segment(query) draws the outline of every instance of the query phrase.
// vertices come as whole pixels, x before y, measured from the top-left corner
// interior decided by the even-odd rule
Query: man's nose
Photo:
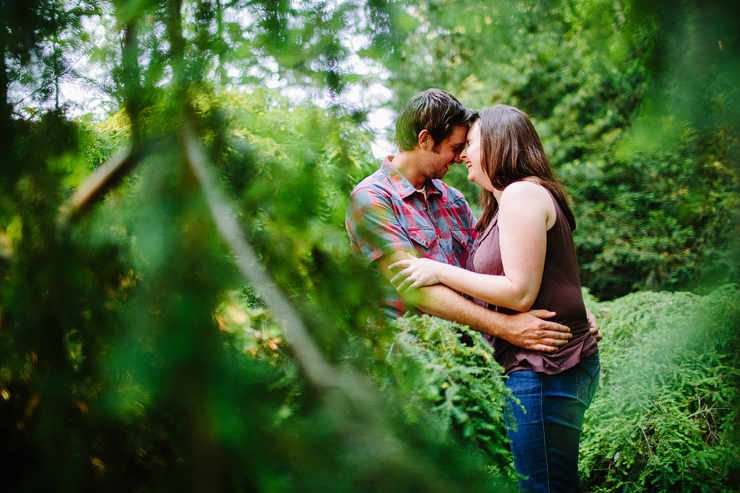
[[[454,162],[457,163],[461,163],[463,162],[463,158],[462,156],[463,152],[459,152],[461,153],[457,153],[455,156]]]

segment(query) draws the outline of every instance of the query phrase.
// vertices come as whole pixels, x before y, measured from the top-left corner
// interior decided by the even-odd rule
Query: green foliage
[[[32,114],[38,111],[36,104],[54,100],[53,109],[61,110],[64,102],[61,98],[60,85],[69,80],[79,77],[75,65],[77,61],[71,55],[84,47],[89,47],[92,42],[90,34],[83,28],[84,21],[99,12],[95,2],[83,0],[68,2],[57,0],[3,0],[0,4],[4,15],[0,21],[0,51],[3,55],[0,65],[0,120],[6,121],[12,112],[28,111]]]
[[[740,401],[740,287],[729,284],[703,297],[686,293],[639,293],[594,306],[605,337],[600,344],[602,367],[602,384],[588,412],[582,440],[580,469],[586,489],[602,492],[648,491],[653,492],[725,492],[736,491],[740,472],[740,416],[738,412]]]
[[[736,89],[730,89],[737,38],[731,15],[720,23],[720,42],[697,34],[702,51],[678,42],[688,26],[709,26],[722,11],[712,6],[703,17],[689,1],[667,17],[662,2],[622,4],[604,1],[501,3],[434,1],[411,6],[380,1],[299,4],[281,1],[201,0],[32,1],[1,0],[0,131],[0,465],[4,488],[14,491],[499,491],[509,488],[511,473],[501,417],[502,381],[487,346],[478,335],[433,318],[405,319],[393,328],[367,324],[380,288],[366,267],[350,254],[343,226],[344,201],[352,186],[374,166],[366,134],[355,128],[364,115],[340,106],[342,88],[353,78],[348,39],[364,39],[361,55],[387,63],[400,99],[430,84],[446,87],[474,106],[505,100],[532,112],[556,164],[572,188],[586,234],[577,238],[586,262],[585,277],[596,295],[612,297],[637,287],[679,287],[700,273],[720,279],[737,275],[737,160]],[[635,295],[607,304],[588,301],[603,317],[604,386],[592,409],[584,443],[584,467],[593,490],[731,490],[738,477],[737,287],[731,286],[703,298],[686,294]],[[215,223],[207,188],[194,171],[192,147],[202,148],[259,260],[298,313],[333,378],[316,380],[281,320],[287,314],[271,311],[264,298],[244,283]],[[88,52],[102,74],[95,81],[123,110],[99,125],[66,117],[59,84],[78,77],[74,59]],[[58,214],[86,175],[122,148],[131,148],[123,179],[98,203],[72,217]],[[264,87],[290,85],[338,103],[328,109],[295,104]],[[700,69],[686,84],[669,82],[686,67],[658,42],[666,32]],[[639,107],[644,121],[662,121],[661,135],[681,136],[681,146],[667,146],[634,122]],[[677,96],[661,107],[650,82],[662,62],[672,67],[657,88]],[[685,100],[686,86],[699,94],[697,112],[672,114],[670,108]],[[102,34],[97,43],[82,27],[92,18]]]
[[[204,477],[203,473],[182,471],[181,463],[198,464],[206,470],[231,457],[247,457],[265,439],[239,423],[273,419],[264,412],[284,400],[277,389],[278,371],[238,358],[227,348],[212,323],[215,280],[235,279],[224,275],[224,260],[207,262],[208,274],[197,268],[180,268],[189,258],[203,260],[204,249],[218,251],[211,234],[201,235],[206,217],[196,206],[191,193],[174,202],[164,182],[149,179],[149,185],[168,198],[170,207],[148,212],[161,214],[152,222],[140,221],[132,232],[142,238],[135,246],[145,253],[144,262],[132,270],[131,245],[120,237],[121,228],[95,220],[65,234],[56,228],[56,214],[62,198],[58,172],[44,168],[42,160],[62,151],[53,141],[46,147],[41,139],[60,134],[66,123],[57,121],[39,128],[40,136],[19,142],[16,150],[26,166],[2,212],[4,220],[14,218],[12,224],[21,224],[20,231],[11,228],[10,258],[3,265],[2,305],[3,393],[3,476],[12,489],[62,491],[160,489],[162,481],[189,483],[188,478]],[[152,245],[164,237],[154,234],[161,224],[168,224],[175,241],[167,244],[170,263],[153,262]],[[171,169],[160,177],[178,179],[166,160],[160,165]],[[223,435],[223,447],[214,452],[213,443]],[[223,476],[214,479],[213,488],[219,489],[218,481],[235,481]],[[260,481],[260,468],[254,469],[251,481]]]
[[[0,370],[3,476],[12,489],[75,491],[262,490],[273,491],[494,490],[480,455],[442,434],[406,422],[398,408],[379,399],[377,389],[368,384],[361,408],[339,390],[315,388],[290,353],[275,317],[239,278],[211,220],[211,215],[174,138],[143,145],[148,154],[131,178],[80,221],[65,226],[57,221],[71,172],[94,164],[126,134],[117,119],[90,129],[52,114],[27,126],[9,156],[25,165],[8,178],[1,212],[3,245],[0,348],[3,364]],[[263,259],[307,319],[331,361],[351,361],[366,368],[368,356],[361,341],[377,286],[367,269],[350,255],[336,203],[347,194],[365,154],[362,134],[351,131],[349,120],[306,107],[296,107],[264,90],[251,97],[230,94],[200,100],[196,109],[207,146]],[[141,130],[162,133],[173,127],[172,110],[154,105],[141,122]],[[48,164],[64,154],[75,167]]]
[[[531,115],[552,162],[572,196],[579,225],[575,238],[583,283],[600,299],[612,299],[640,289],[688,289],[738,280],[740,260],[738,198],[740,187],[740,146],[737,77],[740,55],[737,3],[674,2],[586,0],[575,2],[546,0],[530,2],[459,0],[426,0],[407,10],[411,27],[394,53],[398,60],[386,64],[395,76],[390,81],[396,93],[394,104],[397,108],[413,93],[427,87],[440,87],[457,95],[464,104],[479,108],[501,103],[516,105]],[[467,182],[465,171],[461,166],[450,173],[449,180],[471,199],[477,195],[477,188]]]
[[[493,360],[493,349],[479,333],[436,317],[407,315],[393,324],[397,331],[387,350],[388,373],[380,383],[392,397],[396,396],[407,420],[430,428],[437,427],[439,433],[445,435],[452,429],[463,443],[471,443],[485,453],[486,461],[497,476],[514,475],[510,454],[506,445],[507,441],[503,415],[503,406],[508,392],[503,383],[503,369]],[[430,407],[437,421],[428,424]]]
[[[343,200],[362,173],[368,151],[364,134],[354,129],[356,122],[338,110],[294,105],[270,91],[257,89],[250,95],[215,91],[202,78],[228,65],[223,46],[209,53],[209,32],[224,41],[220,22],[237,10],[268,16],[249,40],[261,40],[263,52],[242,56],[250,68],[285,50],[274,38],[307,29],[302,45],[311,56],[296,57],[293,74],[304,70],[324,78],[330,93],[341,90],[339,27],[360,27],[350,22],[362,4],[320,5],[298,12],[285,2],[115,2],[102,4],[101,23],[109,40],[95,56],[106,63],[104,82],[126,112],[100,125],[68,121],[61,107],[27,121],[0,114],[4,147],[0,180],[0,362],[0,463],[4,486],[20,491],[378,491],[493,490],[480,455],[443,436],[408,424],[371,384],[346,361],[366,368],[368,356],[362,340],[378,289],[376,278],[349,252],[343,226]],[[238,274],[217,222],[228,213],[236,215],[265,268],[304,318],[285,328],[281,313],[271,312]],[[312,363],[300,355],[303,348],[285,337],[305,330],[304,341],[321,343]],[[100,198],[80,177],[92,169],[112,192]],[[200,158],[219,173],[214,187],[195,171]],[[130,148],[118,167],[97,166],[119,147]],[[224,212],[213,207],[212,196],[225,188],[233,208]],[[383,2],[371,2],[372,15],[362,28],[382,22]],[[328,369],[319,380],[311,368],[319,363]],[[49,35],[69,35],[61,23]]]
[[[680,137],[681,144],[668,148],[632,152],[626,157],[619,156],[585,168],[574,164],[561,167],[561,175],[570,182],[580,184],[572,188],[579,228],[574,235],[579,248],[579,259],[584,268],[582,280],[598,295],[608,292],[622,294],[639,289],[676,289],[680,287],[695,287],[740,276],[740,246],[738,242],[740,222],[740,195],[736,193],[737,181],[723,160],[717,158],[713,151],[720,148],[715,145],[702,149],[706,144],[696,133],[686,130]]]
[[[379,287],[364,263],[351,254],[344,226],[344,211],[347,197],[352,188],[368,171],[370,162],[368,135],[357,128],[351,118],[330,114],[319,108],[292,104],[272,91],[261,89],[249,95],[226,92],[211,100],[204,98],[200,110],[205,125],[213,124],[205,135],[216,165],[222,172],[222,182],[239,206],[241,222],[276,282],[306,314],[306,318],[325,348],[332,348],[347,336],[354,337],[369,317],[374,316],[374,304],[367,301],[378,297]]]

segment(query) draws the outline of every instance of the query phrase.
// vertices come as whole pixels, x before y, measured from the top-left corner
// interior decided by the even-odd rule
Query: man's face
[[[462,162],[460,155],[465,146],[467,131],[467,127],[463,126],[456,126],[450,135],[435,147],[424,153],[424,158],[420,168],[421,173],[427,178],[440,179],[444,178],[449,169],[453,164]]]

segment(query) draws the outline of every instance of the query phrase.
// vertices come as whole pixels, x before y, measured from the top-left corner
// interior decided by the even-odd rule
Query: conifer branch
[[[219,233],[234,255],[236,264],[241,272],[255,290],[265,301],[270,308],[276,321],[280,325],[297,360],[311,382],[320,387],[333,387],[339,385],[337,376],[332,366],[324,359],[300,318],[291,305],[277,287],[261,264],[243,232],[225,198],[218,187],[216,178],[209,168],[207,157],[190,126],[186,128],[184,134],[184,145],[186,160],[200,184]]]
[[[72,196],[61,208],[60,219],[66,222],[73,218],[79,212],[87,209],[101,198],[104,194],[115,186],[141,159],[141,153],[134,152],[132,148],[126,148],[120,150],[94,171],[77,189]]]

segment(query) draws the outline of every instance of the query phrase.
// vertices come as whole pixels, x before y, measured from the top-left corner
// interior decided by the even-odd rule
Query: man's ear
[[[419,132],[417,140],[418,145],[422,150],[427,151],[431,150],[434,146],[434,140],[431,135],[427,129],[423,129],[423,130]]]

